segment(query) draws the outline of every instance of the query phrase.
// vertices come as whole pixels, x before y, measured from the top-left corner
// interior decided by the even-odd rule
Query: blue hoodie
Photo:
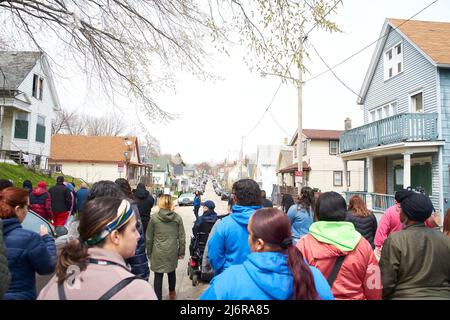
[[[200,300],[288,300],[292,299],[294,290],[293,283],[293,276],[287,264],[287,255],[275,252],[263,252],[261,253],[251,253],[243,264],[232,266],[216,277],[212,281],[209,288],[201,295]],[[319,270],[310,266],[319,297],[323,300],[333,300],[334,298],[327,281]]]
[[[243,206],[234,204],[232,210],[232,214],[222,219],[211,236],[208,242],[208,258],[216,276],[231,265],[240,264],[244,262],[250,253],[250,249],[248,243],[248,233],[247,226],[250,218],[254,211],[260,209],[262,206]]]

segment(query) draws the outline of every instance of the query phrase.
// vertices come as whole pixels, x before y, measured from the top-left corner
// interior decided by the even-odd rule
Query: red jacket
[[[48,191],[44,188],[37,188],[31,193],[30,198],[31,210],[35,211],[38,214],[45,219],[49,221],[53,219],[53,213],[51,207],[51,197]]]
[[[336,300],[380,300],[382,296],[382,286],[380,269],[370,244],[365,238],[361,237],[361,239],[353,251],[348,251],[344,252],[332,245],[320,242],[314,238],[310,233],[297,242],[297,247],[302,253],[307,262],[321,271],[325,278],[328,278],[334,266],[338,256],[347,255],[334,282],[332,288],[332,292]]]

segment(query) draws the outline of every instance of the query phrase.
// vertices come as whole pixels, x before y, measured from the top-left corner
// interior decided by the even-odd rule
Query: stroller
[[[211,281],[211,274],[202,272],[202,262],[203,254],[205,250],[210,232],[212,228],[217,220],[205,220],[199,225],[197,233],[191,238],[191,242],[189,247],[190,253],[190,258],[188,264],[188,268],[187,272],[189,277],[192,281],[192,285],[195,286],[198,284],[199,280],[206,281]]]

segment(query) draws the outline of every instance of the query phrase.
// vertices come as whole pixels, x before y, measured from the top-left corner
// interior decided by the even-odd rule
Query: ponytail
[[[293,300],[313,300],[320,299],[316,289],[312,272],[311,270],[304,260],[302,253],[292,244],[287,245],[288,261],[288,265],[290,268],[293,275],[294,281],[294,291]]]
[[[88,252],[88,246],[76,238],[75,240],[70,240],[62,249],[59,254],[56,266],[56,270],[57,282],[60,284],[64,282],[71,275],[66,273],[70,266],[76,266],[82,271],[86,270],[87,266]]]

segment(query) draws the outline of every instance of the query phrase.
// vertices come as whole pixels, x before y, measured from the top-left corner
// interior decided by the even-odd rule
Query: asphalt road
[[[187,274],[187,270],[189,258],[189,246],[192,234],[192,227],[195,220],[195,216],[193,210],[193,206],[184,206],[180,207],[176,206],[175,211],[182,217],[186,235],[186,253],[184,259],[178,261],[178,267],[176,271],[176,276],[177,280],[176,284],[177,300],[196,300],[208,286],[208,283],[204,283],[200,281],[198,285],[194,287]],[[216,206],[215,210],[219,215],[227,213],[227,201],[223,201],[215,194],[211,181],[209,181],[205,189],[205,193],[202,197],[202,201],[211,200],[215,202]],[[168,299],[168,282],[167,275],[164,275],[163,284],[163,300]],[[149,282],[153,285],[154,274],[152,271]],[[200,215],[202,212],[202,208],[200,208]]]

